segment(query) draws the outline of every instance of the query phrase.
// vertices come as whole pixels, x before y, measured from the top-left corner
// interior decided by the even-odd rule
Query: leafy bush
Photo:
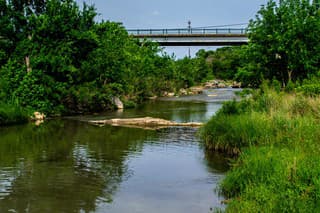
[[[0,126],[4,125],[8,125],[26,123],[28,120],[28,114],[26,110],[25,110],[17,104],[11,104],[1,103],[0,101]]]
[[[298,88],[298,91],[300,91],[304,93],[306,95],[312,96],[316,96],[320,94],[320,84],[318,83],[314,84],[305,84]]]

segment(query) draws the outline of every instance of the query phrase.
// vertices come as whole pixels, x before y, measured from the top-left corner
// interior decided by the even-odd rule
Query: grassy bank
[[[229,200],[226,212],[320,212],[320,142],[320,98],[314,97],[313,98],[295,94],[277,93],[267,88],[254,93],[251,98],[238,102],[228,102],[223,107],[201,130],[201,135],[205,142],[206,148],[239,155],[232,168],[221,185],[221,190]]]
[[[28,115],[26,111],[18,105],[16,104],[0,103],[0,126],[18,124],[20,124],[28,122]]]

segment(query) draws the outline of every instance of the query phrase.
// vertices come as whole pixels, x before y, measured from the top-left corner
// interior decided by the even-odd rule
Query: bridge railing
[[[176,29],[131,29],[127,30],[129,34],[136,35],[182,35],[191,34],[189,35],[196,34],[204,34],[202,35],[211,34],[242,34],[244,35],[248,33],[248,29],[244,28],[178,28]]]

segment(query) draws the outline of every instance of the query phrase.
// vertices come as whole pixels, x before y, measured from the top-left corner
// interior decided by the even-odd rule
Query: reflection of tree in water
[[[204,149],[205,163],[207,166],[208,171],[212,173],[220,173],[222,174],[226,172],[230,169],[229,162],[230,158],[226,155],[222,153],[214,152],[212,150],[208,150]]]
[[[11,209],[20,212],[78,212],[82,210],[86,212],[95,210],[97,202],[111,202],[113,196],[122,180],[130,174],[125,162],[129,153],[142,151],[143,141],[150,134],[155,133],[142,130],[110,127],[100,128],[90,126],[76,122],[51,121],[37,128],[31,125],[0,129],[0,174],[6,174],[6,176],[0,176],[0,191],[2,184],[6,186],[7,192],[0,194],[0,212],[6,212]]]

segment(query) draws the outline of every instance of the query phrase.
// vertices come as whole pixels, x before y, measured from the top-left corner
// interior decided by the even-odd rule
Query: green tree
[[[315,73],[319,70],[320,56],[320,14],[315,5],[311,2],[307,0],[283,0],[278,4],[275,0],[270,0],[266,6],[262,6],[255,20],[251,21],[249,27],[249,37],[250,41],[247,49],[248,59],[248,65],[242,71],[246,70],[252,76],[258,78],[262,77],[268,79],[273,79],[274,77],[286,85],[289,81],[304,78],[309,74]],[[254,71],[249,67],[255,67]]]

